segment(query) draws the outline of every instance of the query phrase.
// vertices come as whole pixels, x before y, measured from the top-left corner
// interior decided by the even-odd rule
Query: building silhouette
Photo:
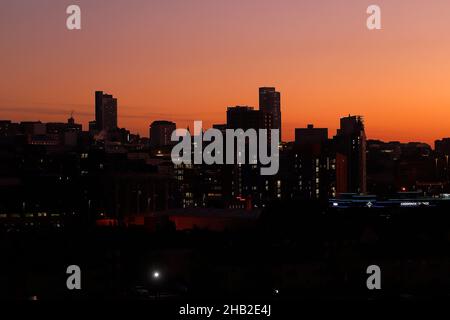
[[[117,99],[112,96],[101,91],[95,91],[95,123],[97,131],[108,131],[113,130],[117,128]]]
[[[250,160],[248,157],[248,152],[245,152],[247,158],[244,164],[237,164],[229,166],[225,169],[225,173],[226,178],[229,182],[231,193],[231,198],[235,201],[235,205],[241,201],[246,202],[245,207],[260,206],[268,199],[275,197],[275,191],[276,177],[272,176],[260,176],[260,164],[250,164]],[[246,106],[227,107],[227,129],[238,129],[247,130],[251,129],[255,130],[259,138],[259,129],[269,129],[274,127],[273,114],[257,110],[252,107]],[[267,143],[270,145],[271,139],[270,131],[267,137]]]
[[[308,199],[318,200],[336,196],[335,179],[336,179],[335,172],[335,153],[333,152],[332,143],[328,138],[328,128],[315,128],[311,123],[305,128],[295,128],[295,141],[291,157],[290,166],[293,166],[288,174],[288,179],[295,179],[290,183],[292,191],[293,198],[310,200]]]
[[[176,125],[174,122],[163,120],[159,120],[151,123],[149,130],[150,146],[153,147],[159,147],[168,146],[172,144],[171,138],[172,132],[176,130]]]
[[[366,183],[366,138],[363,118],[360,116],[349,116],[340,119],[340,126],[334,139],[336,151],[336,165],[337,193],[367,193]]]
[[[259,110],[255,110],[253,107],[247,106],[236,106],[232,107],[227,107],[227,129],[240,129],[245,130],[250,129],[254,129],[256,130],[266,128],[271,125],[271,114],[267,115],[263,113]]]
[[[268,129],[279,129],[280,133],[279,137],[282,142],[281,135],[281,131],[282,127],[281,116],[280,91],[278,93],[274,87],[260,87],[259,90],[259,108],[263,113],[272,115],[273,121],[272,126],[268,127]]]
[[[308,124],[307,128],[295,128],[295,144],[298,145],[321,144],[325,143],[328,139],[328,128],[315,128],[312,124]]]
[[[450,155],[450,138],[443,138],[443,139],[435,141],[435,150],[437,154],[442,155]]]

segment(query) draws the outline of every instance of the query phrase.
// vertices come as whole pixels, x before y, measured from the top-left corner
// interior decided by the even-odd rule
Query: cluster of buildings
[[[363,193],[367,192],[366,173],[366,139],[363,119],[359,116],[349,116],[341,119],[341,125],[336,135],[330,140],[327,128],[316,128],[312,125],[296,129],[294,142],[285,143],[280,141],[279,171],[276,175],[270,176],[260,175],[260,164],[211,165],[203,164],[175,165],[175,177],[179,184],[183,207],[263,208],[270,202],[276,199],[324,200],[336,196],[341,193]],[[281,129],[281,107],[280,94],[275,88],[265,87],[259,89],[259,109],[248,106],[238,106],[228,107],[226,113],[226,123],[213,125],[214,128],[223,131],[227,129],[256,129]],[[172,130],[176,127],[174,123],[156,121],[150,127],[150,146],[163,159],[170,160],[170,147],[157,142],[169,141]]]
[[[273,200],[303,200],[326,201],[343,196],[374,193],[387,196],[403,192],[415,192],[423,195],[436,196],[449,193],[449,168],[450,138],[438,140],[433,150],[428,144],[373,141],[366,139],[363,117],[350,115],[340,119],[340,127],[331,139],[327,128],[317,128],[312,125],[295,129],[295,141],[285,142],[279,141],[279,172],[271,176],[261,176],[259,164],[173,164],[170,154],[174,143],[170,138],[177,125],[170,120],[159,120],[152,122],[149,128],[149,138],[144,138],[118,127],[118,102],[112,95],[97,91],[95,95],[95,120],[90,122],[88,132],[71,117],[66,122],[56,123],[0,121],[0,219],[30,218],[53,219],[57,225],[70,217],[87,220],[136,221],[149,214],[175,209],[206,208],[251,211],[262,209]],[[280,93],[273,87],[259,88],[259,108],[244,106],[227,107],[226,123],[213,125],[217,129],[282,129]],[[37,223],[31,219],[29,223]]]
[[[368,189],[371,193],[378,194],[392,194],[398,191],[405,192],[415,192],[433,196],[449,193],[449,170],[450,138],[445,138],[441,140],[436,140],[434,149],[427,144],[419,142],[411,142],[407,143],[395,142],[384,142],[376,140],[369,140],[367,143],[367,163]]]

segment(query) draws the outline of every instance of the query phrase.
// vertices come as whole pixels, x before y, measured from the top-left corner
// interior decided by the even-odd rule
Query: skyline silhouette
[[[303,127],[310,123],[335,131],[338,126],[334,119],[347,114],[362,114],[369,124],[368,136],[380,140],[421,141],[429,143],[448,134],[450,96],[446,84],[450,82],[450,66],[447,58],[450,54],[450,37],[446,31],[450,26],[446,14],[450,8],[450,4],[439,2],[432,5],[417,0],[403,4],[378,1],[382,11],[383,30],[369,31],[365,25],[367,4],[355,0],[342,4],[324,0],[311,3],[304,1],[258,1],[258,6],[252,0],[236,9],[233,3],[200,1],[188,6],[182,1],[81,1],[83,29],[69,32],[65,27],[66,3],[46,0],[39,3],[6,1],[2,8],[0,40],[8,45],[2,52],[3,76],[0,80],[0,119],[54,121],[61,113],[68,114],[72,110],[85,126],[91,111],[91,91],[100,88],[121,98],[121,125],[141,134],[146,133],[150,122],[159,118],[171,118],[184,128],[192,120],[202,120],[207,126],[224,120],[222,109],[229,105],[258,105],[254,87],[269,85],[282,89],[282,108],[286,140],[294,140],[294,127]]]
[[[45,108],[36,111],[34,108],[3,108],[0,112],[0,120],[9,120],[13,122],[28,122],[39,121],[44,123],[51,122],[59,122],[65,118],[72,117],[76,118],[77,122],[82,124],[85,131],[89,131],[89,122],[95,118],[95,103],[91,96],[91,102],[85,105],[69,104],[67,109],[53,110]],[[190,117],[188,113],[184,113],[181,117],[175,114],[152,112],[142,115],[123,115],[123,110],[130,106],[123,106],[120,102],[121,98],[118,97],[117,115],[118,127],[130,130],[131,133],[140,135],[143,138],[149,138],[148,132],[150,124],[154,121],[166,120],[175,122],[178,128],[183,128],[188,128],[193,127],[194,121],[202,121],[204,129],[212,128],[216,124],[226,122],[226,114],[223,110],[231,106],[229,105],[224,107],[220,113],[225,116],[217,117],[217,121],[204,121],[199,114],[198,118]],[[295,130],[314,124],[317,127],[321,127],[315,122],[306,121],[306,125],[299,125],[290,121],[285,121],[285,115],[281,121],[285,127],[282,131],[287,138],[282,140],[282,142],[293,142],[295,139]],[[450,136],[450,131],[442,136],[438,136],[434,138],[430,137],[431,140],[421,139],[387,139],[385,140],[378,137],[367,135],[367,140],[377,140],[387,142],[398,142],[403,143],[416,142],[425,143],[434,148],[434,145],[437,141]],[[127,127],[121,124],[126,123],[126,119],[142,119],[143,117],[148,118],[147,128],[141,130],[137,130],[133,127]],[[339,128],[337,119],[352,115],[343,113],[338,115],[335,120],[335,124],[325,128],[329,129],[328,138],[332,138]],[[13,117],[2,117],[2,113],[7,114],[14,111],[20,112],[23,114],[34,114],[31,116],[26,116],[21,118]],[[94,111],[77,113],[76,107],[87,106]],[[364,122],[368,122],[363,114],[357,114],[364,118]],[[371,131],[370,125],[366,129],[366,133]],[[240,104],[243,105],[253,107],[253,105],[248,104]],[[35,114],[44,115],[40,117]],[[258,103],[253,104],[257,107]],[[283,93],[281,89],[281,98]],[[46,119],[52,119],[47,122]],[[302,123],[305,121],[301,121],[297,123]],[[280,109],[283,110],[283,105]]]

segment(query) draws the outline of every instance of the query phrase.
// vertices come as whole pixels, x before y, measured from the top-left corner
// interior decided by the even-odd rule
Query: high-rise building
[[[332,150],[327,128],[315,128],[311,124],[304,128],[295,128],[295,141],[293,149],[290,155],[290,161],[287,163],[290,168],[285,179],[290,184],[292,191],[293,198],[322,200],[327,199],[336,195],[336,186],[335,182],[336,166],[336,161],[335,154]]]
[[[107,131],[117,129],[117,99],[112,96],[101,91],[95,91],[95,119],[98,132],[103,130]]]
[[[281,111],[280,96],[280,92],[277,92],[274,87],[260,87],[259,90],[259,109],[264,113],[271,114],[273,119],[272,125],[269,129],[279,129],[280,142],[282,137],[281,132],[282,127],[281,118]]]
[[[176,125],[174,122],[163,120],[159,120],[151,123],[149,130],[150,146],[153,147],[157,147],[168,146],[174,143],[171,139],[172,132],[176,130]]]
[[[248,158],[245,165],[236,164],[227,168],[231,170],[230,174],[226,177],[231,179],[231,196],[236,199],[245,199],[257,207],[270,198],[266,194],[267,190],[273,190],[274,177],[260,176],[259,165],[251,164]],[[266,129],[273,128],[273,118],[271,113],[266,113],[248,106],[227,107],[227,129],[240,129],[244,130],[255,129],[258,135],[259,129]],[[270,144],[271,138],[269,133],[267,141]],[[248,157],[248,153],[245,151],[246,157]]]
[[[337,165],[337,193],[366,193],[366,138],[363,118],[360,116],[349,116],[340,119],[340,129],[338,129],[337,134],[334,138],[335,141]]]

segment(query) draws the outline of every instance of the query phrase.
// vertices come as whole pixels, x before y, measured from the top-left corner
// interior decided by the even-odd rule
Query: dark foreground
[[[450,219],[447,210],[422,210],[391,213],[362,210],[351,212],[323,212],[318,210],[306,212],[304,208],[278,207],[264,213],[256,224],[249,228],[216,233],[203,230],[177,231],[170,224],[151,233],[142,228],[82,228],[70,225],[61,229],[2,230],[0,237],[0,299],[128,299],[188,301],[198,299],[219,301],[223,299],[250,299],[263,301],[324,299],[341,300],[402,300],[450,298]],[[68,265],[79,265],[82,273],[82,289],[69,291],[66,286]],[[382,290],[367,290],[366,281],[369,276],[366,272],[368,265],[377,265],[381,268]]]

